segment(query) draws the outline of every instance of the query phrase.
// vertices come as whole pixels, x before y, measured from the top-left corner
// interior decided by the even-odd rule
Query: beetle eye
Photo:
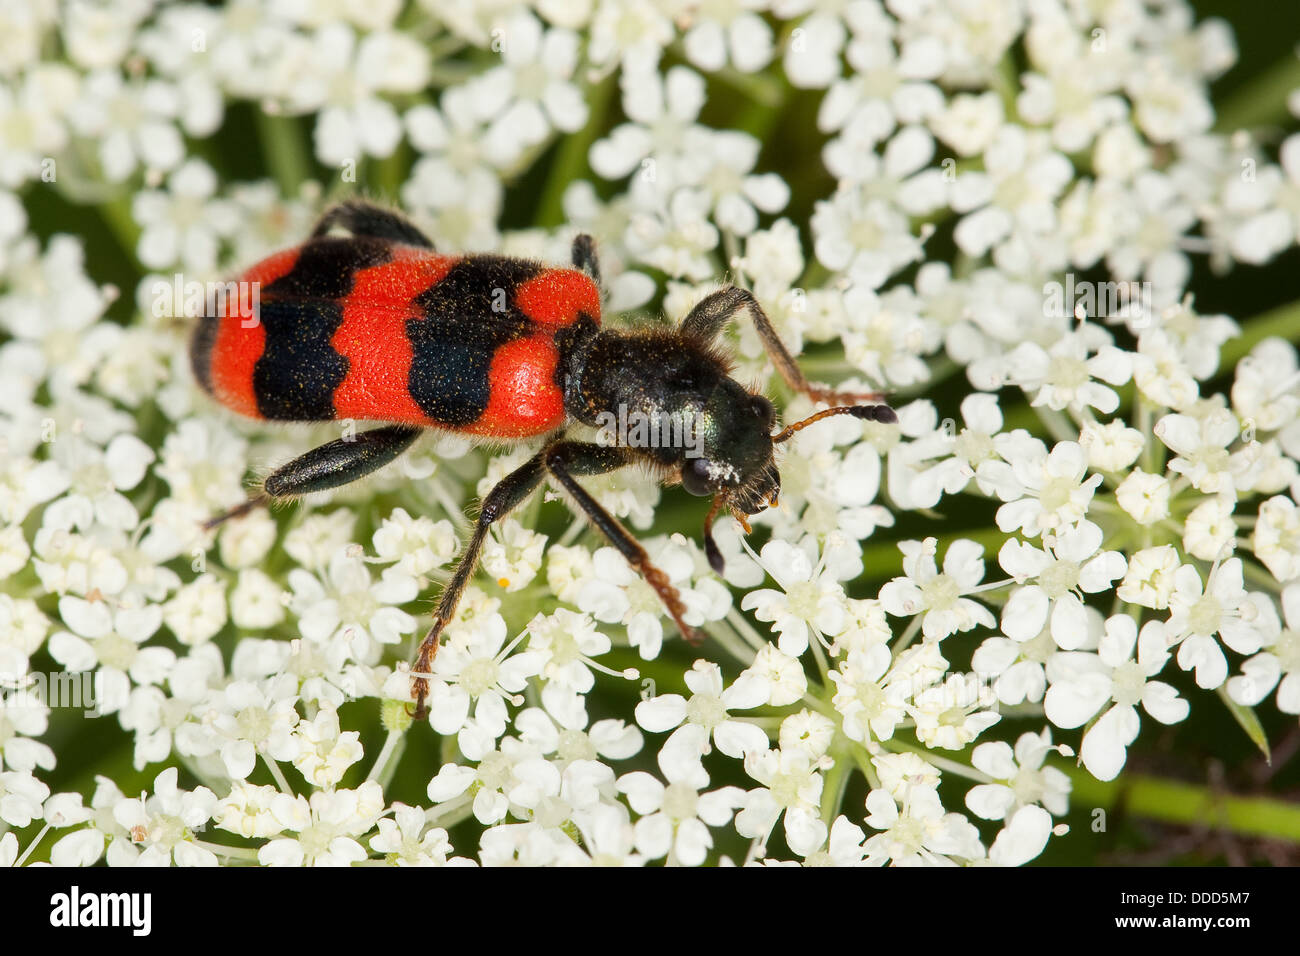
[[[681,469],[681,482],[684,489],[689,493],[696,496],[707,496],[714,493],[713,483],[710,478],[710,470],[704,458],[693,458],[684,462]]]
[[[753,395],[751,398],[751,406],[765,428],[770,429],[775,421],[775,410],[772,404],[765,396],[759,395]]]

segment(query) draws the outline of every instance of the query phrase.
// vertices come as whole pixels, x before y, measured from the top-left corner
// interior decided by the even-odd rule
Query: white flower
[[[469,86],[482,118],[493,117],[483,140],[487,155],[500,166],[514,162],[524,150],[543,141],[552,128],[566,132],[575,132],[587,122],[588,109],[581,92],[571,81],[578,62],[578,37],[572,31],[556,28],[546,30],[538,19],[525,10],[512,16],[500,26],[500,36],[502,64],[474,78]]]
[[[955,860],[978,860],[986,856],[976,828],[961,813],[945,813],[937,792],[932,786],[918,785],[907,788],[900,807],[897,799],[885,790],[871,790],[866,799],[867,825],[881,832],[869,837],[864,845],[868,865],[879,866],[888,862],[895,866],[938,865],[953,865]]]
[[[1158,405],[1180,410],[1190,407],[1198,398],[1199,388],[1188,367],[1187,362],[1171,335],[1161,328],[1154,328],[1141,334],[1138,345],[1138,354],[1134,356],[1134,380],[1142,394]],[[1176,432],[1173,440],[1179,441],[1184,437]]]
[[[594,64],[605,65],[620,59],[627,71],[642,70],[657,62],[661,52],[675,37],[671,20],[660,8],[633,0],[600,0],[592,19],[588,55]]]
[[[137,436],[124,434],[115,437],[105,450],[77,435],[66,436],[53,443],[53,459],[61,465],[70,485],[67,494],[50,504],[42,523],[45,527],[88,530],[95,522],[127,532],[137,526],[138,516],[134,506],[121,492],[132,489],[140,483],[148,466],[154,459],[154,454]]]
[[[958,245],[966,255],[981,256],[993,249],[995,262],[1008,267],[1023,264],[1016,256],[1025,255],[1033,265],[1052,267],[1062,264],[1052,251],[1051,235],[1057,224],[1055,201],[1072,178],[1073,170],[1067,157],[1052,149],[1048,135],[1009,124],[1002,127],[983,154],[985,171],[964,171],[952,186],[952,209],[964,215],[953,234]]]
[[[833,822],[825,845],[821,849],[804,854],[803,866],[833,866],[840,867],[865,865],[866,851],[864,845],[866,837],[862,829],[849,821],[847,817],[840,815]]]
[[[778,583],[780,590],[762,589],[749,592],[742,600],[741,610],[753,610],[758,620],[773,622],[772,630],[778,634],[778,646],[783,653],[797,658],[807,650],[810,636],[816,637],[823,645],[828,645],[825,635],[839,633],[843,626],[845,596],[842,588],[825,567],[825,556],[815,566],[807,551],[800,546],[774,539],[763,546],[759,562]]]
[[[616,548],[602,547],[591,558],[589,567],[574,584],[569,600],[599,621],[624,625],[629,644],[637,649],[642,660],[653,660],[660,655],[665,635],[663,602],[644,576],[630,565]],[[687,609],[684,618],[688,624],[698,626],[708,619],[716,619],[730,607],[730,594],[724,594],[721,608],[707,598],[710,582],[702,581],[698,590],[690,588],[691,577],[695,570],[695,559],[692,549],[674,542],[661,539],[648,543],[648,552],[653,563],[667,578]]]
[[[460,857],[448,858],[453,851],[446,829],[434,826],[425,830],[426,822],[425,812],[419,808],[397,803],[393,805],[394,819],[382,818],[377,822],[379,832],[369,840],[371,850],[388,855],[389,861],[398,866],[419,866],[466,865],[472,862]]]
[[[1293,584],[1282,590],[1281,601],[1287,627],[1264,641],[1264,651],[1241,663],[1241,674],[1227,680],[1227,693],[1234,701],[1245,706],[1256,706],[1277,687],[1276,703],[1279,710],[1288,714],[1300,714],[1300,613],[1300,585]]]
[[[204,574],[180,589],[176,594],[163,608],[163,621],[181,643],[191,646],[210,640],[225,625],[227,618],[226,591],[220,579],[212,574]]]
[[[0,686],[12,686],[20,682],[27,672],[28,658],[43,646],[50,627],[50,621],[39,609],[35,601],[23,598],[14,598],[7,594],[0,594]]]
[[[498,585],[508,591],[517,591],[527,586],[540,570],[547,537],[523,526],[513,517],[493,525],[492,532],[484,543],[481,558],[481,565],[484,571],[497,580]]]
[[[700,758],[711,750],[709,740],[725,755],[736,758],[767,748],[767,735],[757,726],[732,717],[728,711],[749,709],[767,703],[767,683],[751,674],[744,674],[724,690],[721,670],[717,665],[701,660],[683,678],[693,695],[688,699],[676,694],[660,694],[638,704],[635,711],[637,723],[646,730],[660,733],[677,727],[661,748],[661,761],[668,759],[674,776],[698,765]]]
[[[134,195],[131,215],[142,227],[136,251],[142,263],[150,269],[160,270],[175,265],[203,276],[215,268],[221,240],[237,231],[240,221],[237,209],[228,200],[212,198],[218,186],[216,175],[208,164],[198,159],[190,159],[169,175],[166,190],[145,190]],[[182,313],[182,303],[172,303],[178,315]]]
[[[897,726],[906,716],[905,700],[911,690],[902,682],[891,685],[886,675],[892,665],[892,657],[886,644],[876,644],[867,647],[851,649],[839,666],[827,675],[837,688],[832,703],[842,718],[843,731],[850,739],[865,743],[870,739],[889,740]]]
[[[1227,661],[1214,637],[1218,634],[1227,646],[1241,654],[1254,654],[1260,650],[1264,641],[1277,633],[1278,625],[1271,601],[1261,594],[1247,594],[1244,588],[1242,562],[1234,556],[1212,569],[1207,588],[1203,589],[1200,575],[1192,565],[1182,565],[1174,575],[1174,588],[1169,600],[1170,616],[1165,626],[1169,646],[1181,642],[1177,661],[1184,670],[1195,669],[1198,686],[1208,689],[1218,688],[1227,677]]]
[[[1168,683],[1152,680],[1162,669],[1170,656],[1163,622],[1148,621],[1139,634],[1136,622],[1125,614],[1109,618],[1097,652],[1068,652],[1055,655],[1048,665],[1049,686],[1044,703],[1046,716],[1054,725],[1066,729],[1082,726],[1108,706],[1085,734],[1079,756],[1087,770],[1100,780],[1113,780],[1124,766],[1127,747],[1136,739],[1141,725],[1136,705],[1140,704],[1152,718],[1167,725],[1185,720],[1191,708]]]
[[[592,861],[566,830],[533,822],[495,826],[485,832],[480,845],[480,860],[482,866],[523,866],[527,867],[592,865]],[[622,834],[622,850],[627,851],[626,834]]]
[[[282,587],[262,571],[255,569],[240,570],[237,584],[229,595],[230,618],[238,628],[245,631],[272,628],[284,619],[286,593]]]
[[[674,66],[662,75],[657,69],[640,72],[623,71],[620,77],[624,111],[632,121],[615,127],[606,137],[595,142],[589,151],[592,168],[605,179],[620,179],[639,167],[644,175],[668,189],[689,181],[691,175],[685,167],[690,161],[688,146],[701,129],[695,124],[706,93],[701,75],[683,66]]]
[[[459,734],[460,749],[469,760],[479,759],[494,746],[507,727],[507,701],[519,703],[528,678],[540,673],[546,658],[543,651],[534,648],[522,653],[512,653],[522,639],[522,634],[506,645],[506,624],[501,616],[495,614],[471,628],[457,630],[435,657],[430,692],[430,723],[438,733],[445,735]],[[470,718],[471,704],[475,711]]]
[[[140,647],[156,632],[162,621],[162,610],[157,605],[121,606],[115,610],[104,600],[91,601],[66,595],[59,602],[61,620],[72,630],[56,632],[49,640],[50,654],[70,671],[95,670],[95,707],[101,713],[113,713],[126,704],[131,684],[157,684],[162,682],[175,660],[174,652],[164,647]]]
[[[960,750],[1000,719],[1000,715],[993,709],[997,704],[996,694],[974,674],[952,674],[941,683],[935,683],[915,689],[907,709],[914,722],[917,737],[926,747]]]
[[[330,790],[313,792],[310,797],[279,794],[273,797],[271,811],[282,830],[297,832],[297,838],[281,838],[264,843],[258,850],[258,862],[270,866],[347,866],[365,859],[367,854],[358,838],[372,828],[383,807],[382,791],[378,783],[366,782],[355,790]]]
[[[1006,533],[1018,529],[1031,537],[1083,521],[1095,491],[1102,480],[1102,475],[1087,476],[1087,458],[1078,442],[1064,441],[1057,443],[1049,454],[1042,443],[1020,433],[1000,436],[997,449],[1006,462],[987,461],[980,469],[980,475],[1006,504],[999,508],[996,518],[999,529]]]
[[[227,521],[222,527],[219,537],[219,553],[223,564],[230,569],[249,569],[261,564],[277,539],[278,529],[274,519],[265,511],[256,509],[243,516]]]
[[[922,302],[903,286],[878,294],[868,284],[855,284],[844,294],[844,306],[850,316],[849,327],[843,335],[846,358],[871,381],[907,385],[925,381],[929,376],[929,369],[921,357],[939,348],[940,328],[922,315]]]
[[[68,135],[64,120],[65,101],[76,94],[75,74],[61,69],[38,69],[26,73],[21,83],[0,89],[0,168],[0,185],[15,188],[41,176],[43,161],[48,164],[48,157],[61,154],[67,146]]]
[[[32,821],[42,819],[42,805],[50,792],[49,787],[27,771],[0,772],[0,820],[13,827],[26,828]]]
[[[1052,125],[1053,143],[1067,154],[1085,150],[1100,130],[1127,118],[1127,107],[1122,98],[1114,94],[1121,81],[1118,71],[1108,68],[1094,47],[1090,58],[1089,41],[1064,18],[1045,17],[1035,20],[1027,34],[1026,43],[1033,64],[1039,71],[1022,74],[1020,80],[1024,88],[1016,100],[1017,113],[1034,126]],[[1080,69],[1079,63],[1087,63],[1086,68]]]
[[[426,85],[428,73],[428,52],[411,36],[392,31],[369,32],[359,43],[350,26],[332,22],[318,30],[309,42],[298,53],[307,61],[288,84],[288,104],[294,110],[318,110],[314,133],[315,153],[322,163],[334,167],[359,161],[365,155],[384,157],[390,156],[401,140],[401,122],[392,106],[377,94],[384,92],[414,93]]]
[[[1281,338],[1267,338],[1256,345],[1247,356],[1237,363],[1231,393],[1232,406],[1243,421],[1243,428],[1261,432],[1273,431],[1294,423],[1300,410],[1300,397],[1295,390],[1299,369],[1295,347]]]
[[[1174,587],[1174,576],[1181,564],[1177,551],[1172,545],[1160,545],[1136,551],[1129,559],[1127,573],[1116,590],[1119,599],[1161,611],[1167,607]]]
[[[1103,424],[1090,421],[1085,423],[1080,430],[1079,443],[1087,453],[1088,463],[1091,468],[1103,471],[1118,472],[1129,468],[1137,459],[1145,445],[1145,440],[1141,432],[1127,425],[1122,420],[1116,419]]]
[[[1009,380],[1033,395],[1032,405],[1080,413],[1090,406],[1105,414],[1112,414],[1119,406],[1119,396],[1114,390],[1093,380],[1099,379],[1112,385],[1124,385],[1132,376],[1131,356],[1111,345],[1107,334],[1100,342],[1081,333],[1068,333],[1058,338],[1047,350],[1032,342],[1024,343],[1012,350],[1005,359]]]
[[[1166,415],[1156,423],[1154,431],[1156,436],[1178,455],[1168,463],[1169,470],[1186,476],[1197,490],[1207,494],[1232,493],[1235,487],[1234,478],[1236,473],[1241,471],[1242,460],[1228,453],[1227,446],[1238,436],[1239,428],[1236,418],[1227,409],[1217,408],[1199,420],[1189,415],[1177,414]]]
[[[719,131],[696,137],[691,142],[691,169],[689,184],[699,186],[707,195],[712,206],[714,219],[719,226],[738,236],[749,236],[758,227],[758,211],[769,214],[780,212],[789,201],[790,188],[777,174],[753,174],[752,170],[758,159],[761,143],[750,135],[736,131]]]
[[[1025,806],[1016,811],[1007,825],[998,835],[989,849],[989,861],[995,865],[1008,866],[1019,866],[1030,862],[1041,853],[1052,833],[1051,815],[1041,808],[1034,806]]]
[[[593,659],[597,656],[607,653],[612,646],[608,636],[597,630],[588,616],[560,608],[550,615],[537,614],[529,623],[526,630],[529,635],[528,651],[543,654],[540,674],[548,681],[547,691],[553,688],[585,695],[594,685],[593,669],[608,670]]]
[[[819,805],[824,781],[819,771],[820,763],[803,750],[788,751],[782,749],[749,752],[744,759],[746,772],[765,786],[750,790],[745,796],[744,806],[736,816],[736,828],[740,835],[766,842],[778,819],[783,817],[786,842],[794,852],[805,855],[821,847],[827,839],[827,828],[819,817]]]
[[[978,626],[995,627],[996,621],[988,609],[963,595],[977,591],[984,575],[983,548],[971,540],[957,540],[948,547],[942,574],[936,566],[937,539],[930,537],[921,542],[905,541],[898,545],[904,556],[903,565],[906,576],[895,578],[881,588],[879,598],[886,611],[895,616],[911,616],[922,613],[922,631],[928,640],[940,640],[956,632],[970,630]]]
[[[708,220],[712,199],[706,190],[695,188],[682,188],[675,191],[665,206],[633,213],[624,239],[630,252],[647,265],[660,269],[672,277],[683,277],[696,281],[703,281],[712,277],[714,272],[710,254],[718,244],[719,232]]]
[[[86,78],[81,94],[72,108],[71,119],[78,132],[98,141],[99,160],[106,178],[113,183],[123,181],[142,163],[149,169],[167,171],[179,165],[185,154],[184,143],[174,123],[179,110],[178,92],[174,85],[164,80],[134,81],[129,86],[117,69],[102,69],[92,73]]]
[[[1215,497],[1204,501],[1187,514],[1184,520],[1183,541],[1184,550],[1192,556],[1210,562],[1229,556],[1236,550],[1238,527],[1233,511],[1235,503],[1230,497]]]
[[[744,804],[744,793],[739,787],[729,786],[702,793],[709,781],[702,767],[681,767],[664,760],[661,753],[660,765],[667,780],[666,784],[644,771],[629,772],[618,779],[618,791],[627,795],[629,806],[640,816],[635,825],[636,847],[650,859],[668,857],[671,862],[689,866],[700,866],[714,843],[709,828],[726,826],[731,820],[734,810]]]
[[[994,137],[1003,126],[1005,117],[1002,101],[992,90],[981,93],[958,93],[950,98],[943,108],[931,116],[928,121],[936,136],[962,156],[971,156],[981,153],[988,148]]]
[[[295,707],[298,698],[292,680],[280,678],[263,688],[247,681],[234,680],[226,686],[217,700],[211,702],[214,712],[205,717],[215,734],[222,738],[220,754],[228,774],[235,780],[246,778],[253,772],[258,753],[274,761],[297,761],[302,753],[303,739],[294,733],[300,719]],[[315,721],[319,723],[326,710]]]
[[[1009,598],[1002,612],[1002,632],[1019,643],[1031,640],[1047,625],[1058,646],[1069,651],[1082,645],[1087,631],[1083,594],[1107,591],[1115,579],[1123,575],[1127,566],[1123,554],[1113,551],[1100,551],[1103,535],[1100,527],[1084,521],[1077,526],[1044,537],[1045,550],[1040,550],[1027,542],[1007,541],[1000,551],[999,560],[1003,568],[1021,584],[1034,577],[1035,582],[1016,589]]]
[[[360,760],[364,754],[357,731],[341,731],[337,710],[324,706],[312,721],[298,721],[293,728],[293,740],[284,739],[284,727],[254,727],[253,731],[270,733],[263,741],[268,754],[277,759],[290,759],[308,782],[317,787],[328,788],[337,785],[351,765]],[[278,720],[293,722],[293,716],[281,708]],[[265,724],[273,718],[270,713],[256,717]],[[292,756],[281,758],[276,753],[292,754]]]
[[[1134,117],[1141,131],[1155,143],[1166,143],[1204,132],[1213,122],[1214,112],[1205,96],[1202,84],[1188,81],[1187,77],[1176,71],[1167,59],[1156,58],[1129,72],[1125,88],[1134,105]]]
[[[1053,767],[1044,767],[1043,763],[1049,753],[1061,749],[1051,744],[1050,730],[1046,727],[1040,734],[1024,733],[1017,739],[1014,751],[1010,745],[1000,741],[981,744],[972,751],[972,765],[996,782],[978,785],[967,792],[966,804],[979,818],[991,820],[1003,820],[1014,815],[1022,807],[1042,803],[1053,815],[1061,816],[1067,812],[1070,782],[1065,773]]]
[[[416,582],[410,577],[390,571],[377,583],[372,583],[369,571],[359,556],[354,556],[349,548],[340,548],[333,552],[325,581],[300,567],[289,573],[288,582],[293,591],[290,607],[299,617],[299,631],[310,641],[320,644],[338,640],[348,646],[356,659],[366,661],[377,659],[380,645],[397,643],[403,635],[415,631],[416,621],[411,615],[394,606],[413,600],[419,591]]]
[[[772,55],[772,30],[758,13],[767,5],[767,0],[741,0],[735,3],[701,6],[689,20],[689,26],[683,39],[686,56],[695,65],[702,69],[715,72],[723,68],[729,60],[741,72],[755,72],[767,64]]]
[[[1293,500],[1285,496],[1276,496],[1266,500],[1260,505],[1258,519],[1252,539],[1252,550],[1278,581],[1288,582],[1300,576],[1300,511]]]
[[[859,185],[839,188],[830,200],[820,200],[815,204],[812,222],[815,252],[818,260],[829,269],[847,274],[852,282],[869,290],[879,289],[888,278],[922,256],[921,243],[912,233],[906,214],[888,202],[874,198],[866,186]]]
[[[806,672],[797,659],[783,653],[775,644],[765,644],[756,654],[753,663],[744,672],[766,682],[766,702],[772,706],[784,706],[800,699],[807,690],[808,685]]]
[[[395,566],[401,573],[418,578],[447,563],[454,555],[457,549],[455,530],[446,519],[435,522],[426,517],[412,518],[404,508],[395,508],[374,533],[372,540],[376,555],[383,562],[398,562]]]
[[[217,797],[204,786],[186,792],[177,787],[178,770],[173,767],[162,771],[154,780],[154,795],[148,798],[120,798],[112,808],[112,816],[117,825],[129,833],[132,844],[143,845],[143,850],[131,849],[131,862],[135,865],[166,866],[174,862],[179,866],[216,866],[217,858],[211,851],[197,845],[193,833],[209,822],[216,808]]]
[[[283,829],[282,824],[277,821],[272,811],[272,804],[280,792],[272,785],[259,786],[236,780],[233,785],[230,793],[219,801],[213,811],[214,825],[247,838],[264,838],[279,834]]]
[[[1153,525],[1169,517],[1169,507],[1171,488],[1169,479],[1163,475],[1148,473],[1137,467],[1115,489],[1116,502],[1141,525]]]

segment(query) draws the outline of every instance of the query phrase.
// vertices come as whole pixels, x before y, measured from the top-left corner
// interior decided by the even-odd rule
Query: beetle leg
[[[434,250],[434,246],[431,240],[403,215],[358,199],[351,199],[333,206],[324,213],[312,232],[313,237],[325,236],[333,226],[340,226],[357,236],[369,236]]]
[[[747,311],[764,346],[776,369],[790,388],[807,396],[813,400],[833,405],[879,404],[884,402],[886,395],[875,392],[843,392],[809,383],[780,339],[769,318],[751,293],[739,287],[733,286],[716,291],[707,296],[697,304],[681,323],[681,332],[708,344],[718,335],[726,324],[742,312]]]
[[[594,241],[590,235],[583,233],[574,238],[571,251],[572,263],[575,268],[585,273],[600,285],[600,273],[596,249]]]
[[[429,674],[440,643],[442,631],[453,618],[465,587],[477,566],[482,546],[492,523],[504,517],[527,498],[539,485],[544,474],[543,451],[534,456],[499,482],[483,500],[475,528],[451,578],[442,593],[434,615],[434,623],[419,646],[413,671],[412,694],[416,702],[415,719],[423,719],[427,714],[426,702],[429,690]]]
[[[654,565],[639,542],[575,480],[574,476],[602,474],[633,463],[634,458],[626,448],[560,440],[544,451],[546,469],[570,496],[590,521],[649,583],[665,606],[685,639],[692,643],[699,643],[704,638],[683,620],[686,610],[679,593],[665,573]]]
[[[262,490],[244,503],[206,522],[204,527],[210,530],[232,518],[239,517],[273,500],[293,497],[334,488],[356,481],[391,462],[414,442],[422,430],[416,427],[394,425],[363,432],[349,439],[339,439],[318,447],[282,466],[265,479]]]

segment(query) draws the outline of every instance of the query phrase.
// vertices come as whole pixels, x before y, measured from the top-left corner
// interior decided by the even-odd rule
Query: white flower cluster
[[[1224,696],[1245,721],[1256,706],[1300,716],[1300,359],[1291,343],[1197,310],[1187,289],[1194,269],[1264,264],[1296,244],[1300,229],[1300,133],[1270,141],[1218,127],[1207,89],[1237,58],[1227,24],[1195,21],[1182,0],[862,0],[367,2],[0,3],[0,863],[346,865],[369,859],[399,864],[1022,864],[1039,856],[1069,808],[1070,772],[1117,778],[1144,720],[1173,725]],[[434,438],[363,486],[205,531],[202,521],[245,500],[248,475],[334,436],[332,426],[290,433],[239,422],[197,397],[186,348],[193,315],[163,296],[178,275],[204,283],[302,239],[321,205],[321,173],[349,191],[389,192],[447,250],[488,249],[562,262],[576,230],[599,239],[608,315],[657,303],[673,320],[727,277],[750,288],[811,375],[898,394],[899,426],[839,417],[800,432],[784,447],[780,506],[755,517],[755,552],[733,521],[718,523],[725,583],[689,535],[659,535],[644,542],[709,644],[687,652],[651,586],[580,524],[552,541],[528,507],[496,529],[435,664],[429,729],[411,726],[406,658],[466,531],[462,507],[520,461],[518,450],[487,461],[457,437]],[[609,510],[635,527],[698,527],[699,518],[638,473],[583,480]],[[130,753],[134,777],[98,777],[93,793],[51,793],[51,771],[100,772],[107,751],[55,751],[53,730],[94,713],[96,733]],[[44,228],[30,208],[96,213],[123,251]],[[773,372],[752,328],[732,338],[739,374],[763,387]],[[504,228],[509,187],[526,176],[540,188],[533,228]],[[230,182],[220,157],[241,153],[260,142],[268,179]],[[808,139],[818,171],[783,163],[786,135]],[[435,749],[441,736],[441,768],[416,780],[411,751]],[[947,407],[917,395],[946,383],[965,397]],[[479,843],[453,846],[448,829],[474,820]],[[816,97],[815,116],[789,117],[793,97]],[[979,515],[948,536],[942,515]],[[902,520],[930,534],[887,537]],[[795,397],[783,417],[812,411]]]

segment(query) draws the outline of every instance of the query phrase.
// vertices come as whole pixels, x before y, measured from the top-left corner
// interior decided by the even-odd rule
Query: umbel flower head
[[[450,2],[318,4],[227,2],[5,5],[0,11],[0,832],[0,863],[78,865],[1020,865],[1081,829],[1073,784],[1169,768],[1209,807],[1208,760],[1241,769],[1300,714],[1300,360],[1291,341],[1300,309],[1266,264],[1294,261],[1300,223],[1300,60],[1261,67],[1222,20],[1198,20],[1187,2],[811,3]],[[738,380],[769,397],[786,425],[825,410],[809,396],[886,392],[898,423],[839,415],[785,436],[774,458],[782,492],[744,526],[715,507],[705,549],[700,501],[636,468],[576,478],[589,496],[642,543],[656,578],[544,489],[494,526],[428,672],[428,720],[411,720],[411,650],[473,529],[465,509],[536,455],[538,442],[489,443],[435,428],[368,480],[209,526],[280,462],[361,434],[348,419],[291,429],[228,414],[203,395],[187,350],[215,286],[306,238],[326,205],[349,196],[398,206],[444,255],[483,252],[565,266],[580,232],[599,250],[602,327],[677,322],[708,295],[731,283],[751,293],[772,329],[738,321],[712,343]],[[774,332],[821,391],[790,389],[791,372],[763,346]],[[1258,67],[1271,94],[1248,105],[1220,92]],[[1296,808],[1273,800],[1265,825],[1295,833]],[[383,372],[403,381],[410,358],[391,352]],[[689,646],[674,617],[707,639]],[[527,332],[515,303],[497,309]]]

